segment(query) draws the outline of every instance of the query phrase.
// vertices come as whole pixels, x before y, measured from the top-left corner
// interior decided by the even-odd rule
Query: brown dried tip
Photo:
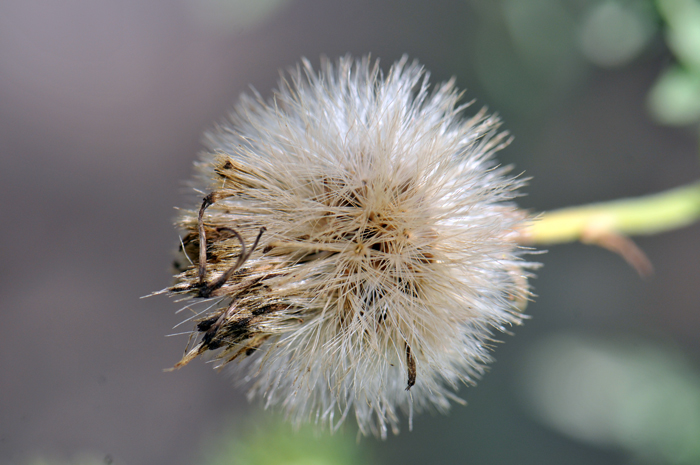
[[[408,372],[408,380],[406,390],[407,391],[411,389],[411,387],[415,385],[417,374],[416,365],[416,361],[411,351],[410,345],[406,344],[406,353]]]
[[[586,232],[581,236],[581,242],[601,247],[620,255],[629,265],[633,267],[642,278],[648,278],[652,276],[653,272],[653,265],[643,250],[641,250],[631,238],[615,232],[607,231],[594,233]]]

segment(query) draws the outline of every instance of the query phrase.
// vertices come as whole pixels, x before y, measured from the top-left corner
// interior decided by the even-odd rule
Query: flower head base
[[[464,120],[452,80],[429,91],[428,76],[418,64],[402,59],[385,75],[368,59],[343,58],[335,65],[326,61],[317,74],[306,61],[292,73],[291,82],[283,79],[272,101],[244,96],[230,121],[206,136],[210,150],[199,163],[200,185],[209,192],[200,209],[184,212],[181,219],[184,255],[189,259],[170,291],[206,301],[206,308],[195,314],[197,340],[177,367],[210,350],[223,365],[239,360],[250,386],[250,396],[264,398],[266,405],[281,405],[295,424],[310,420],[335,426],[354,411],[361,433],[386,436],[387,426],[398,432],[398,413],[433,408],[446,412],[460,382],[471,383],[483,372],[493,331],[521,321],[519,308],[528,296],[526,274],[514,237],[525,216],[510,202],[523,182],[507,176],[508,169],[496,166],[491,155],[506,143],[504,133],[497,134],[498,120],[481,113]]]

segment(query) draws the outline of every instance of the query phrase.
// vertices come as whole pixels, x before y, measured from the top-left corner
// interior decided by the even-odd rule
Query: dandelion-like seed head
[[[354,413],[361,433],[385,437],[389,426],[396,434],[400,415],[429,408],[447,411],[460,383],[473,383],[488,362],[493,331],[521,321],[520,308],[528,296],[526,264],[514,239],[526,216],[511,202],[522,182],[497,165],[491,156],[507,142],[507,135],[497,132],[499,121],[482,111],[467,119],[453,80],[430,89],[427,72],[404,57],[385,74],[369,59],[343,58],[334,64],[325,60],[319,73],[305,60],[267,101],[257,95],[243,97],[229,121],[205,136],[209,150],[198,163],[199,185],[207,194],[200,208],[181,215],[183,264],[171,293],[191,296],[204,306],[193,315],[196,338],[177,367],[210,350],[222,366],[235,361],[250,387],[250,397],[262,398],[266,406],[281,406],[294,424],[310,421],[337,426]]]

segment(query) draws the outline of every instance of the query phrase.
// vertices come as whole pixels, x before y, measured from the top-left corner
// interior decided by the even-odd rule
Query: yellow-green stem
[[[521,242],[526,244],[545,245],[570,242],[604,234],[615,234],[624,236],[654,234],[683,227],[700,219],[700,181],[692,184],[656,194],[635,198],[624,199],[561,209],[543,213],[523,230]]]

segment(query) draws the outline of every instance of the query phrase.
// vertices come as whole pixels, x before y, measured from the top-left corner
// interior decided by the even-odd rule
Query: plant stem
[[[621,236],[654,234],[675,229],[692,224],[700,218],[700,181],[691,184],[656,194],[635,198],[624,199],[561,209],[543,213],[523,230],[520,243],[535,245],[546,245],[576,241],[595,242],[595,238],[608,234]]]

